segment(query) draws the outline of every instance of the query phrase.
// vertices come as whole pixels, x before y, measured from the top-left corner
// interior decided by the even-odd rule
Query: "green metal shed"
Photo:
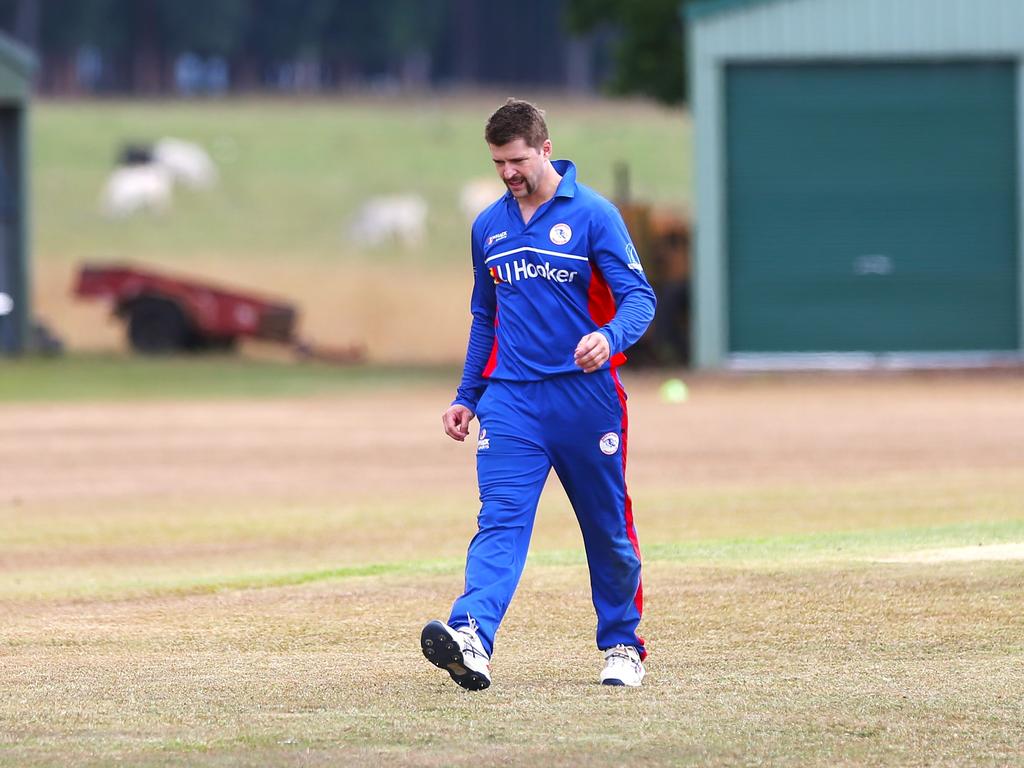
[[[962,365],[1024,359],[1024,255],[1021,195],[1024,40],[1024,1],[1006,0],[701,0],[687,7],[696,157],[695,362],[698,367],[838,367]]]
[[[20,353],[26,349],[31,325],[27,188],[28,150],[27,110],[31,94],[35,59],[29,50],[10,38],[0,34],[0,356]]]

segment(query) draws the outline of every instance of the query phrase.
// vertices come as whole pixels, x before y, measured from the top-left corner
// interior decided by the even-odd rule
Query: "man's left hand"
[[[610,347],[607,337],[602,333],[596,331],[582,337],[576,348],[574,355],[574,363],[586,373],[590,373],[599,369],[610,358]]]

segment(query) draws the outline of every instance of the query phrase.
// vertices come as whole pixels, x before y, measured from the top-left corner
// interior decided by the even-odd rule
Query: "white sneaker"
[[[605,666],[600,675],[600,682],[604,685],[636,687],[640,686],[645,675],[645,668],[635,647],[628,645],[620,644],[604,651]]]
[[[470,625],[457,630],[440,621],[432,621],[423,628],[421,635],[421,647],[426,658],[437,667],[447,670],[454,681],[461,686],[469,690],[482,690],[487,688],[491,681],[489,658],[476,632],[475,622],[470,617]]]

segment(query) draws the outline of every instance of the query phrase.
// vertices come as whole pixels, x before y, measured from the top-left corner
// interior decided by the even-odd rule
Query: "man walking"
[[[572,504],[584,537],[597,620],[597,643],[606,660],[600,679],[603,684],[639,686],[644,676],[644,640],[636,633],[642,610],[640,554],[625,477],[627,438],[626,396],[616,372],[628,347],[642,335],[654,315],[655,298],[619,213],[611,203],[576,181],[576,167],[567,160],[551,160],[552,146],[542,112],[528,102],[510,99],[490,117],[484,133],[496,170],[509,191],[477,217],[472,229],[473,288],[471,329],[463,375],[455,400],[442,416],[445,432],[456,441],[465,441],[473,416],[480,418],[477,465],[481,502],[477,531],[468,549],[464,593],[455,601],[447,622],[432,621],[423,628],[420,641],[425,656],[467,690],[488,688],[495,634],[512,598],[524,566],[539,497],[550,470],[554,468]]]

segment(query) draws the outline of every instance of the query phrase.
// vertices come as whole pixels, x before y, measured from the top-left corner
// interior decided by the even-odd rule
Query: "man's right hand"
[[[465,440],[469,432],[469,425],[475,415],[470,409],[462,405],[456,404],[449,407],[442,415],[442,420],[446,434],[453,439],[461,442]]]

